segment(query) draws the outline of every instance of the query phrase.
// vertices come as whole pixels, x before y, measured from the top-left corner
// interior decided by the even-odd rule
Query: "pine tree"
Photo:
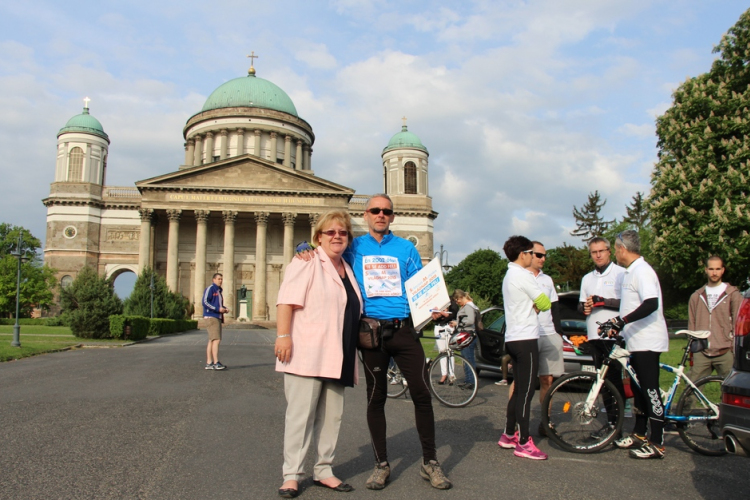
[[[113,283],[103,277],[99,276],[95,270],[87,266],[80,271],[71,285],[61,290],[61,303],[65,323],[69,325],[74,335],[83,338],[101,338],[109,336],[109,315],[122,314],[122,303],[115,293]]]
[[[171,292],[168,287],[164,278],[156,273],[150,268],[146,268],[138,277],[131,293],[124,303],[124,314],[151,317],[151,278],[154,277],[154,318],[186,319],[186,312],[190,302],[180,294]]]
[[[599,236],[607,230],[609,226],[615,222],[614,220],[608,221],[603,220],[600,214],[602,207],[606,204],[606,200],[601,200],[598,190],[593,193],[589,193],[587,203],[579,210],[575,205],[573,209],[573,214],[576,221],[577,227],[574,231],[571,231],[570,235],[581,237],[586,243],[594,238]]]
[[[673,278],[675,285],[683,289],[694,289],[705,281],[703,270],[706,258],[714,253],[724,257],[727,271],[724,277],[729,282],[740,285],[744,283],[750,263],[750,212],[747,183],[750,178],[750,123],[748,116],[750,97],[750,10],[743,13],[736,25],[731,28],[714,50],[719,56],[709,72],[686,80],[673,94],[673,105],[657,121],[658,161],[652,174],[652,191],[649,201],[649,210],[654,237],[653,248],[659,267]]]
[[[626,207],[626,215],[623,220],[635,230],[640,230],[644,228],[648,225],[649,219],[647,208],[647,203],[643,196],[643,193],[637,192],[635,196],[633,196],[631,204]]]

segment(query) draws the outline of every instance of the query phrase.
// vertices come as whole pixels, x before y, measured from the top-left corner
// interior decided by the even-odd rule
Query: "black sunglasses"
[[[533,255],[540,259],[546,257],[546,253],[537,252],[533,252]]]
[[[383,208],[379,208],[375,207],[377,208],[372,208],[365,210],[368,212],[374,215],[378,215],[382,212],[385,216],[389,216],[393,214],[393,210],[391,209]]]

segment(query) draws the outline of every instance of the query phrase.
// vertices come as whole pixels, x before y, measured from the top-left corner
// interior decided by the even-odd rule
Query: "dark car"
[[[747,457],[750,456],[750,292],[746,292],[735,325],[735,342],[733,368],[723,383],[719,422],[722,435],[728,452]]]
[[[498,373],[502,372],[502,359],[505,354],[505,322],[504,311],[502,307],[494,306],[482,311],[482,321],[485,328],[478,332],[478,341],[476,345],[476,368],[478,373],[482,370],[490,371]],[[568,338],[572,339],[576,342],[585,342],[586,333],[585,316],[577,310],[579,292],[572,291],[559,294],[559,299],[563,330]],[[593,358],[588,354],[577,354],[573,345],[564,342],[563,349],[566,373],[574,371],[594,371]]]

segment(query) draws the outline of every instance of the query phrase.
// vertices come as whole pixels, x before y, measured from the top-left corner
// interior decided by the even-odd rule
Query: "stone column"
[[[178,290],[178,251],[179,229],[179,222],[182,211],[178,209],[170,209],[166,211],[169,222],[168,242],[167,263],[167,276],[166,280],[168,286],[171,291],[176,293]]]
[[[238,312],[234,310],[235,308],[235,293],[234,274],[235,252],[235,223],[238,212],[234,211],[223,211],[222,214],[225,222],[224,239],[224,249],[223,260],[224,264],[223,283],[223,295],[225,306],[230,310],[225,316],[231,318],[235,318]]]
[[[296,144],[295,167],[296,170],[303,170],[304,168],[302,152],[302,148],[303,140],[297,140]]]
[[[189,166],[193,166],[194,162],[195,141],[192,138],[187,140],[186,144],[185,161],[185,165]]]
[[[320,215],[321,214],[315,213],[310,213],[309,216],[309,220],[311,228],[310,239],[309,243],[312,244],[314,243],[315,225]]]
[[[270,135],[271,138],[269,155],[269,159],[272,163],[276,163],[277,159],[277,135],[274,131]]]
[[[214,143],[214,135],[211,131],[206,133],[205,157],[205,164],[213,163]]]
[[[286,135],[284,139],[285,140],[284,149],[284,156],[283,165],[287,167],[291,167],[291,136]]]
[[[203,164],[203,144],[201,135],[195,135],[195,142],[194,159],[193,166],[199,166]]]
[[[283,264],[285,268],[292,259],[294,255],[294,226],[297,213],[283,213],[282,218],[284,226],[283,241]]]
[[[261,155],[261,130],[255,128],[254,133],[254,155],[260,157]]]
[[[220,129],[220,160],[223,160],[227,158],[228,144],[228,129]]]
[[[195,308],[194,319],[198,319],[202,317],[202,299],[204,290],[206,286],[206,250],[207,228],[207,222],[211,211],[195,210],[195,216],[197,225],[196,242],[194,301]]]
[[[244,132],[245,132],[244,128],[238,128],[237,133],[237,156],[239,156],[245,154],[244,149]]]
[[[308,147],[305,159],[306,170],[310,171],[311,169],[312,171],[311,160],[313,150],[311,147]]]
[[[266,302],[267,272],[266,268],[267,264],[266,244],[267,228],[269,212],[255,212],[255,220],[257,225],[256,236],[255,280],[253,300],[253,320],[267,320],[268,318],[266,311],[267,306]]]
[[[151,221],[153,214],[153,209],[143,208],[138,209],[141,221],[139,248],[139,273],[143,273],[144,269],[149,266],[149,261],[151,241]]]

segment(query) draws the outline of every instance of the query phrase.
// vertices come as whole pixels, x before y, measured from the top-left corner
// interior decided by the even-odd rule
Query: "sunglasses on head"
[[[374,215],[378,215],[382,212],[385,216],[389,216],[393,214],[393,210],[391,209],[383,208],[379,208],[375,207],[377,208],[372,208],[365,210],[368,212]]]
[[[321,234],[323,234],[329,237],[333,237],[338,233],[339,236],[343,237],[347,237],[348,235],[349,234],[347,230],[328,230],[326,231],[321,231]]]
[[[531,250],[526,250],[521,252],[521,253],[528,254],[533,254],[533,249],[529,249]]]
[[[533,255],[537,258],[541,259],[546,257],[546,253],[537,252],[533,252]]]

